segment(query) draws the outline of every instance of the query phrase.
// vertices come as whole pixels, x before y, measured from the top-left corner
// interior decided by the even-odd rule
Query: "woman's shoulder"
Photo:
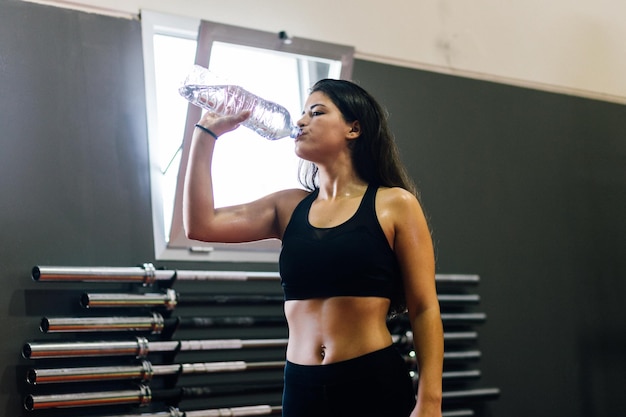
[[[294,201],[296,204],[306,197],[311,194],[311,191],[306,190],[298,188],[292,188],[290,189],[286,189],[279,191],[275,193],[275,197],[277,201],[283,201],[289,204],[293,204]]]
[[[306,190],[297,188],[289,189],[282,190],[277,192],[272,195],[275,202],[275,205],[279,211],[288,213],[289,215],[302,200],[311,194],[311,192]]]
[[[381,203],[386,204],[400,205],[409,204],[411,205],[416,203],[419,204],[415,195],[411,192],[403,188],[399,187],[389,187],[379,186],[377,194],[377,199],[381,201]]]
[[[424,217],[424,213],[418,198],[412,192],[400,187],[379,187],[376,199],[376,205],[379,215],[383,214],[388,216],[396,222],[403,222],[409,217]]]
[[[275,200],[276,214],[281,238],[287,225],[288,224],[295,209],[301,201],[311,194],[311,192],[303,189],[286,189],[274,193]]]

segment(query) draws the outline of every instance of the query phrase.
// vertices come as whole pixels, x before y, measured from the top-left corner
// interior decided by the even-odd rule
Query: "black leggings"
[[[285,383],[283,397],[283,417],[408,417],[415,405],[415,395],[412,382],[408,372],[408,367],[395,347],[391,346],[353,359],[326,365],[299,365],[287,361],[285,368]]]

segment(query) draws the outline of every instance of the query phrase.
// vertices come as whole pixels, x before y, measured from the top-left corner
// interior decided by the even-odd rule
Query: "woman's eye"
[[[319,111],[315,111],[311,112],[311,115],[314,116],[318,116],[323,114],[323,112]]]

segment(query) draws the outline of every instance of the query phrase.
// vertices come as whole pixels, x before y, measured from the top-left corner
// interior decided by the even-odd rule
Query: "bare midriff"
[[[387,347],[393,343],[386,324],[386,319],[389,306],[389,299],[377,297],[333,297],[303,300],[290,300],[285,302],[285,312],[289,327],[289,341],[287,351],[287,360],[293,363],[304,365],[316,365],[333,363],[355,358]]]

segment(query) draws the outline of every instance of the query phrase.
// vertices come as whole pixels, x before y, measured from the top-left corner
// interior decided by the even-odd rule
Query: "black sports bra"
[[[377,187],[369,185],[355,214],[343,224],[330,228],[318,228],[311,225],[308,219],[310,208],[320,190],[315,190],[298,204],[293,213],[284,233],[279,261],[281,280],[286,300],[298,300],[339,296],[374,296],[392,299],[401,291],[402,284],[397,260],[378,221],[375,210],[375,200]]]

